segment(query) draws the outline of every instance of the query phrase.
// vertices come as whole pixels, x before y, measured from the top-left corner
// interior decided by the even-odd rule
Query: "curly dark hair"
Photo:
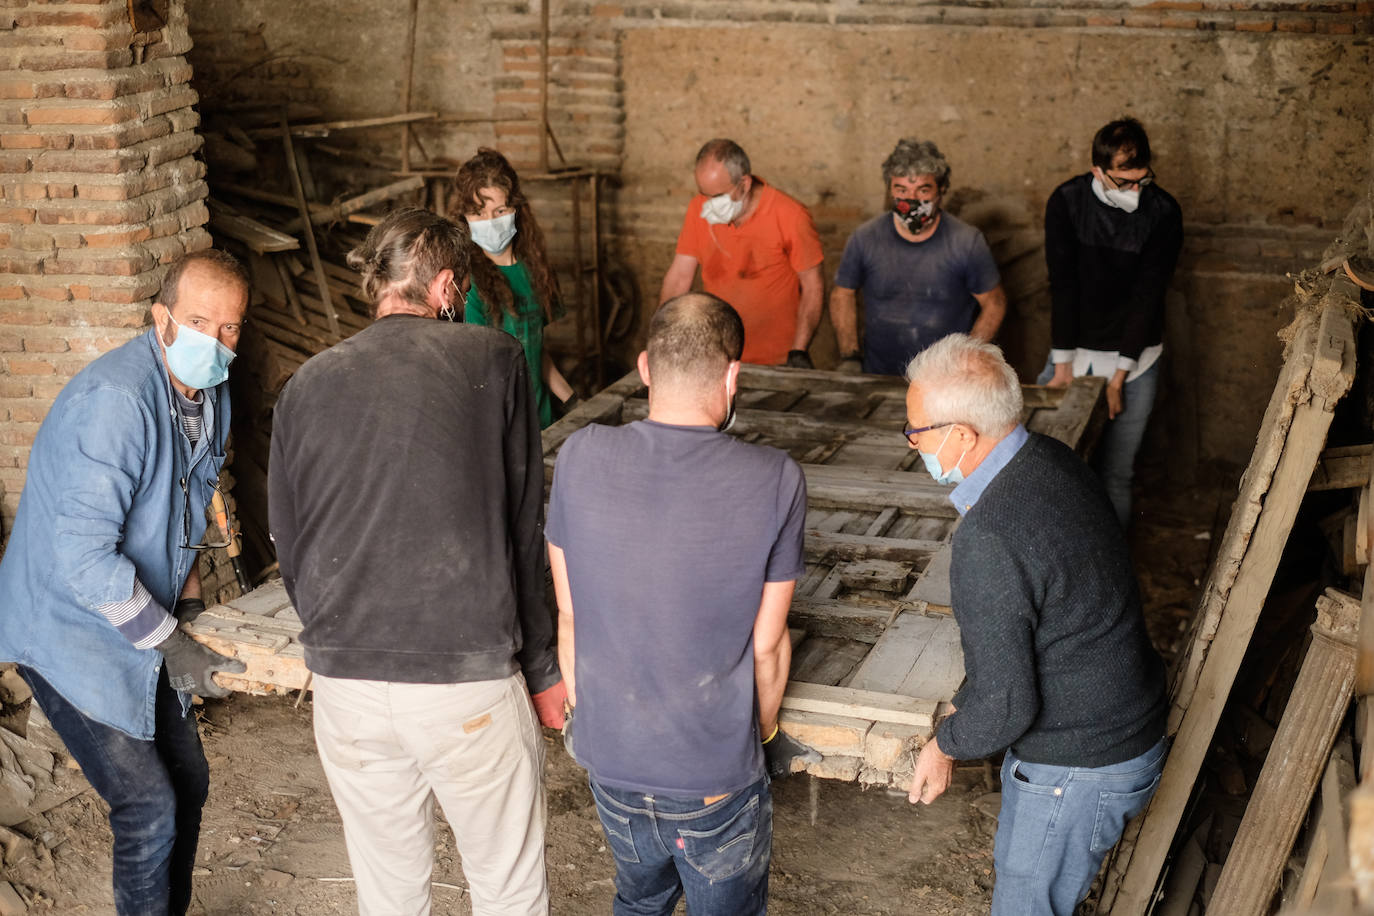
[[[560,297],[557,279],[550,265],[542,231],[527,198],[522,193],[517,172],[499,151],[483,147],[459,168],[454,180],[454,195],[449,217],[465,224],[467,216],[480,213],[486,204],[480,193],[483,188],[497,187],[506,193],[508,205],[515,210],[517,231],[514,246],[516,260],[526,265],[534,292],[547,318],[551,320]],[[469,242],[472,279],[484,306],[488,322],[498,327],[501,310],[514,315],[517,308],[511,288],[497,268],[475,242]]]

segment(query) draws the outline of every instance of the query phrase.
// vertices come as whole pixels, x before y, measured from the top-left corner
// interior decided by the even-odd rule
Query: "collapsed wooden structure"
[[[735,436],[785,449],[804,465],[809,493],[806,539],[807,574],[798,585],[790,616],[794,645],[792,676],[783,704],[782,727],[819,749],[825,758],[810,769],[815,775],[885,785],[908,778],[914,753],[928,739],[941,708],[963,681],[962,653],[949,606],[949,542],[957,517],[946,488],[932,482],[902,436],[906,386],[900,379],[749,366],[742,369]],[[278,581],[206,612],[191,626],[193,635],[222,652],[239,656],[249,667],[242,677],[221,679],[236,689],[289,691],[305,688],[308,676],[298,638],[300,623]],[[1082,449],[1092,445],[1105,415],[1102,379],[1084,378],[1061,390],[1025,387],[1027,427]],[[573,432],[590,423],[622,424],[647,416],[647,391],[633,373],[584,402],[543,434],[548,480],[560,447]]]

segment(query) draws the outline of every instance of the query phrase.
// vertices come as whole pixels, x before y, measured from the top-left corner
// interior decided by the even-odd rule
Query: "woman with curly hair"
[[[464,322],[501,328],[521,342],[528,362],[542,429],[553,421],[551,394],[568,407],[575,394],[543,347],[543,330],[561,308],[556,277],[551,269],[541,229],[525,196],[521,191],[518,176],[506,158],[494,149],[482,148],[459,168],[455,180],[455,199],[449,217],[466,219],[472,240],[486,257],[472,257],[472,286],[466,299]]]

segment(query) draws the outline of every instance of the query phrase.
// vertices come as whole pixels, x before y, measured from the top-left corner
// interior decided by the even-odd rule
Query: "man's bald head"
[[[668,300],[655,312],[649,326],[647,349],[648,366],[654,387],[658,389],[704,390],[719,384],[729,364],[741,358],[744,342],[744,329],[738,313],[726,301],[707,293],[687,293]]]

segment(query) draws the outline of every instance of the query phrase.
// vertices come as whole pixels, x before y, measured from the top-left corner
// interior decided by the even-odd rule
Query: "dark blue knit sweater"
[[[1011,746],[1019,757],[1034,763],[1094,767],[1126,761],[1147,751],[1163,736],[1167,710],[1164,668],[1145,631],[1139,592],[1122,530],[1096,476],[1071,450],[1056,440],[1034,434],[989,484],[954,534],[951,580],[954,615],[960,627],[967,681],[953,701],[958,710],[939,727],[938,742],[942,751],[958,759],[985,758]]]

